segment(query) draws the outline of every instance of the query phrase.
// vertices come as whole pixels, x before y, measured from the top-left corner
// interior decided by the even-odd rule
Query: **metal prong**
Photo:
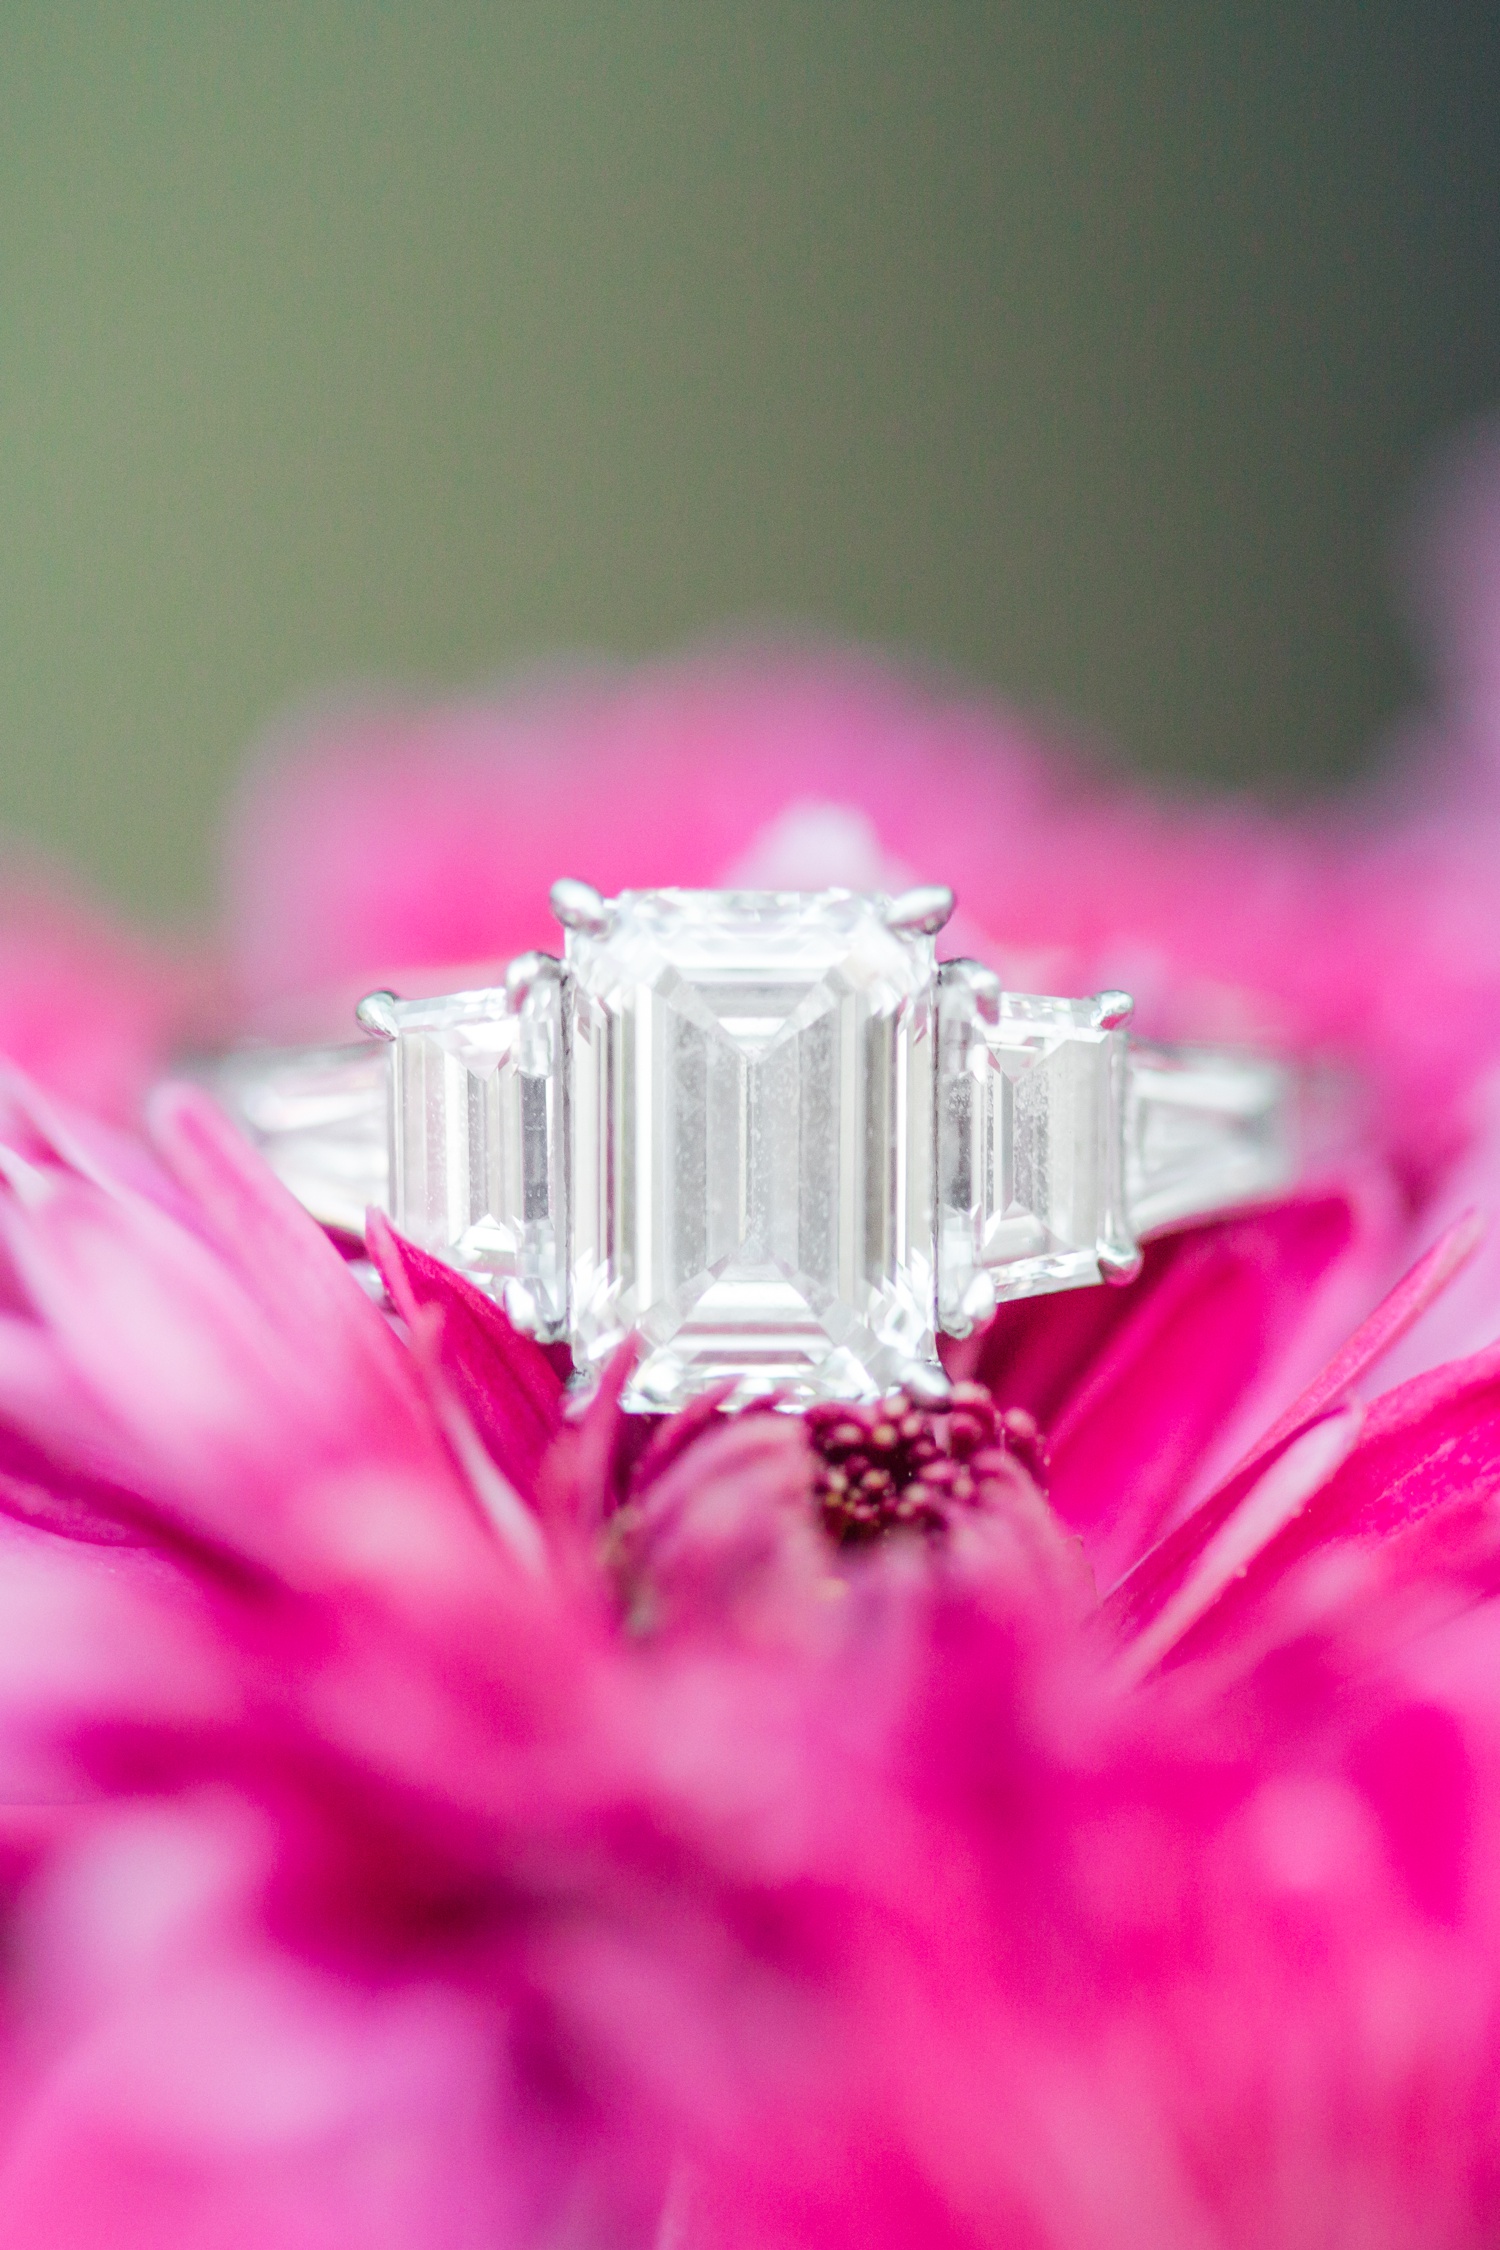
[[[939,979],[942,984],[961,984],[977,991],[991,992],[998,997],[1003,988],[1000,976],[994,969],[972,957],[954,957],[939,964]]]
[[[383,989],[366,994],[358,1003],[355,1012],[357,1022],[366,1033],[386,1041],[393,1041],[397,1035],[398,1026],[396,994]]]
[[[943,1333],[957,1340],[966,1339],[979,1327],[985,1326],[997,1311],[997,1296],[994,1280],[990,1274],[982,1270],[974,1274],[956,1302],[950,1302],[946,1309],[940,1308],[939,1325]]]
[[[1098,1254],[1099,1267],[1104,1282],[1122,1287],[1136,1280],[1142,1269],[1143,1257],[1139,1248],[1122,1245],[1101,1249]]]
[[[507,996],[515,1007],[521,1007],[532,987],[539,979],[554,977],[560,972],[560,964],[555,957],[538,951],[532,951],[512,959],[506,968],[504,982]]]
[[[1133,997],[1121,991],[1109,990],[1095,996],[1092,1004],[1094,1021],[1098,1029],[1113,1030],[1123,1027],[1131,1019],[1134,1009]]]
[[[901,1386],[913,1399],[924,1405],[940,1406],[946,1402],[951,1392],[951,1380],[938,1362],[917,1361],[911,1364],[904,1373]]]
[[[549,893],[553,913],[565,928],[578,933],[598,937],[608,932],[612,918],[605,900],[595,887],[578,879],[563,877],[554,882]]]
[[[894,930],[933,935],[942,929],[954,911],[955,895],[949,886],[937,884],[915,886],[887,903],[882,915],[888,927]]]
[[[999,1023],[1003,988],[1000,976],[985,964],[967,956],[939,963],[938,977],[941,989],[966,990],[971,995],[974,1009],[980,1020],[993,1026]]]

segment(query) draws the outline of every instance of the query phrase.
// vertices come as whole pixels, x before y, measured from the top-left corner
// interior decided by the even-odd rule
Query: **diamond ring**
[[[522,956],[492,986],[421,1000],[371,993],[357,1010],[365,1041],[340,1049],[243,1050],[217,1066],[215,1089],[286,1182],[324,1224],[358,1233],[372,1204],[407,1238],[461,1270],[542,1341],[566,1341],[585,1381],[634,1332],[641,1345],[624,1403],[637,1410],[670,1411],[712,1385],[804,1404],[942,1387],[937,1335],[965,1336],[1009,1299],[1135,1276],[1143,1239],[1287,1189],[1297,1172],[1293,1076],[1274,1060],[1228,1051],[1150,1046],[1129,1039],[1130,997],[1054,998],[1012,994],[978,961],[937,961],[935,941],[955,903],[949,889],[925,885],[893,899],[847,892],[648,890],[611,899],[568,879],[551,892],[565,951]]]

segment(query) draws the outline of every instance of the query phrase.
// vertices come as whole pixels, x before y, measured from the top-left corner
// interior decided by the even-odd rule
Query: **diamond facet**
[[[568,929],[572,1218],[571,1330],[579,1365],[597,1367],[633,1329],[644,1346],[626,1403],[669,1409],[714,1383],[732,1380],[741,1398],[778,1390],[791,1399],[877,1397],[934,1355],[934,953],[930,934],[888,928],[878,901],[835,890],[816,894],[661,891],[622,894],[605,935]]]
[[[504,1303],[517,1323],[547,1337],[562,1334],[566,1319],[563,1129],[563,1010],[560,965],[544,956],[530,955],[512,965],[505,986],[430,999],[394,1002],[391,1090],[391,1215],[400,1233],[455,1265]]]
[[[1136,1247],[1125,1212],[1122,1169],[1126,1034],[1099,1020],[1112,1012],[1090,1001],[1031,997],[1002,992],[994,974],[968,962],[953,962],[942,968],[939,1148],[940,1320],[949,1332],[964,1335],[1000,1302],[1092,1282],[1133,1267]]]

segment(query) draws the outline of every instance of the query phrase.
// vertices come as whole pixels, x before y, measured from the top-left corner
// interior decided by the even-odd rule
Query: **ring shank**
[[[369,1207],[390,1211],[388,1049],[374,1040],[313,1047],[245,1048],[220,1059],[197,1073],[280,1179],[320,1224],[361,1239]]]
[[[1190,1046],[1161,1046],[1130,1041],[1125,1098],[1125,1198],[1131,1229],[1139,1241],[1238,1206],[1282,1194],[1294,1184],[1300,1168],[1296,1074],[1282,1063],[1240,1052]]]

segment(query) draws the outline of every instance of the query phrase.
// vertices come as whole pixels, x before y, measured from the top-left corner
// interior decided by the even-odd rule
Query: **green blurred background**
[[[1301,783],[1346,772],[1413,688],[1384,571],[1391,525],[1435,436],[1500,398],[1500,11],[1348,0],[1127,7],[1110,0],[980,7],[949,0],[581,0],[581,4],[6,4],[0,11],[0,824],[56,848],[138,910],[179,915],[210,895],[214,822],[253,732],[297,696],[357,678],[460,685],[553,649],[647,653],[726,623],[793,620],[936,657],[1024,702],[1067,712],[1150,770]]]

